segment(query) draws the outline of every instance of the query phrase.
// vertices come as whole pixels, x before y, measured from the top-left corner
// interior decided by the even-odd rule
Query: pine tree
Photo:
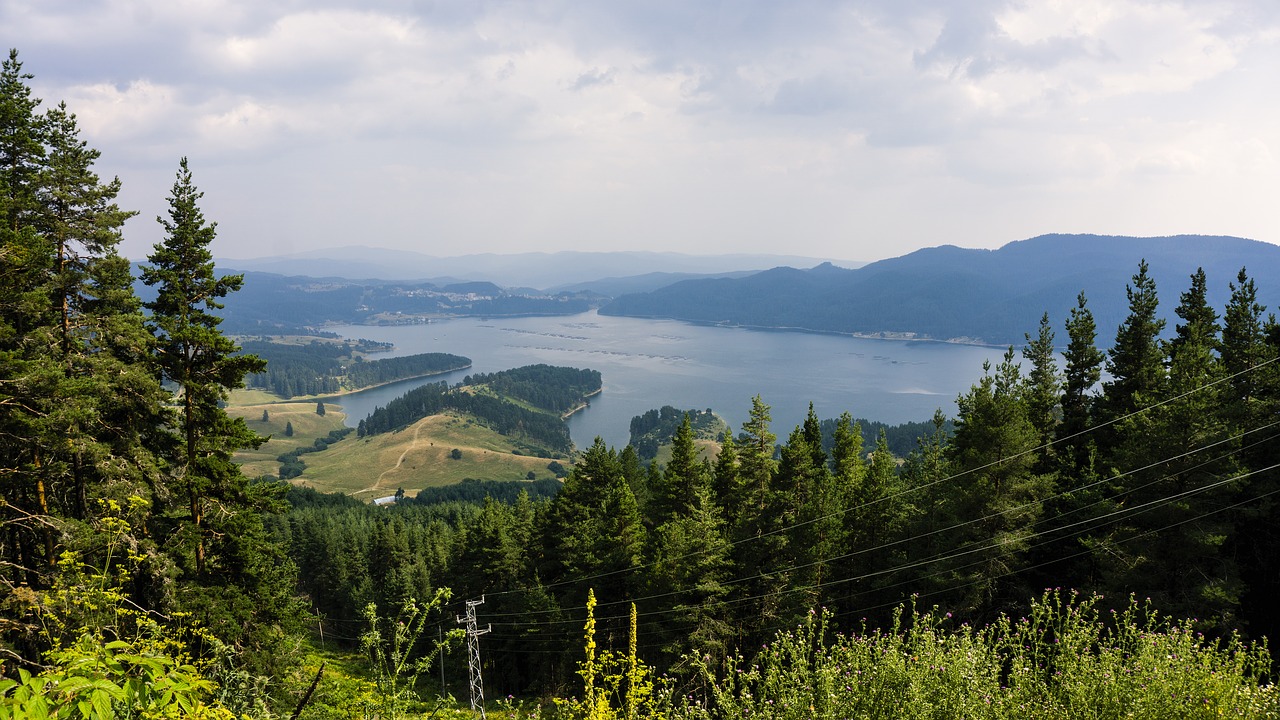
[[[948,457],[948,435],[946,431],[947,418],[939,408],[931,420],[933,431],[917,439],[917,447],[904,461],[900,475],[904,496],[908,505],[903,514],[905,519],[905,534],[911,541],[894,550],[914,560],[943,556],[954,547],[948,533],[943,532],[952,518],[949,503],[952,497],[952,484],[948,482],[953,470]],[[911,587],[918,587],[923,595],[930,596],[945,587],[946,575],[926,570],[923,577]]]
[[[798,568],[785,573],[793,590],[787,595],[782,614],[785,622],[800,620],[806,611],[821,605],[820,583],[828,576],[828,560],[834,553],[838,524],[832,525],[833,498],[831,477],[823,450],[820,426],[811,403],[805,422],[794,430],[780,452],[780,460],[772,485],[772,496],[768,504],[774,525],[769,531],[778,533],[786,540],[780,554],[771,561],[778,567]]]
[[[1207,281],[1202,269],[1192,275],[1190,288],[1181,295],[1175,336],[1165,344],[1168,370],[1158,394],[1138,394],[1139,403],[1152,407],[1117,424],[1122,440],[1115,453],[1119,465],[1127,471],[1115,502],[1151,509],[1129,518],[1116,532],[1116,541],[1102,546],[1104,553],[1123,561],[1109,567],[1112,588],[1140,588],[1169,613],[1198,614],[1202,621],[1233,625],[1241,590],[1236,564],[1222,550],[1229,531],[1227,516],[1213,511],[1232,504],[1236,488],[1219,482],[1240,472],[1238,463],[1214,444],[1228,438],[1222,407],[1221,365],[1213,350],[1220,344],[1217,314],[1207,303]]]
[[[686,412],[673,437],[671,460],[660,474],[655,475],[655,484],[650,485],[649,494],[648,516],[655,526],[660,526],[675,517],[688,514],[698,493],[704,490],[710,492],[710,479],[707,468],[700,458],[694,440],[691,419]]]
[[[1255,372],[1254,368],[1267,359],[1267,352],[1263,318],[1265,307],[1258,303],[1255,284],[1242,267],[1235,282],[1230,284],[1231,296],[1224,312],[1220,354],[1223,373],[1229,378],[1224,405],[1231,415],[1230,420],[1235,428],[1242,430],[1253,425],[1261,416],[1258,411],[1258,387],[1266,372]]]
[[[286,426],[283,434],[287,437],[293,437],[294,431],[291,421],[287,421]]]
[[[957,400],[958,412],[955,435],[949,449],[957,475],[948,506],[957,521],[970,521],[952,534],[954,548],[973,551],[962,560],[946,564],[956,572],[954,585],[961,589],[957,598],[965,612],[981,615],[1008,608],[1030,593],[1012,573],[1023,565],[1025,551],[1042,508],[1040,502],[1052,489],[1047,481],[1033,471],[1038,434],[1029,416],[1021,375],[1011,347],[993,373],[987,364],[981,380]]]
[[[178,386],[180,450],[174,458],[174,480],[186,496],[193,537],[194,572],[198,575],[205,573],[207,536],[206,505],[211,499],[236,502],[243,496],[246,481],[231,456],[240,449],[258,447],[265,439],[252,432],[241,418],[230,418],[220,406],[230,389],[242,387],[246,374],[264,371],[266,364],[255,356],[238,354],[239,347],[217,329],[222,319],[211,312],[222,307],[218,300],[242,287],[242,275],[216,275],[209,247],[216,236],[216,224],[207,224],[197,202],[204,196],[195,188],[186,158],[182,159],[169,201],[169,218],[157,218],[167,234],[142,269],[142,282],[157,288],[156,299],[146,304],[160,344],[155,364],[162,377]]]
[[[619,599],[636,596],[642,579],[630,571],[641,564],[645,538],[637,504],[623,471],[617,452],[606,446],[602,438],[597,438],[592,446],[584,451],[547,511],[542,532],[545,555],[542,576],[550,583],[563,583],[563,591],[558,594],[564,607],[577,606],[590,586],[600,589],[602,595]],[[592,582],[584,579],[608,572],[605,580]]]
[[[1065,377],[1061,401],[1062,419],[1057,436],[1060,440],[1058,453],[1063,462],[1060,474],[1061,488],[1068,489],[1088,484],[1094,476],[1095,442],[1086,431],[1093,426],[1096,398],[1092,393],[1101,377],[1101,368],[1106,356],[1096,347],[1096,326],[1083,292],[1078,295],[1076,308],[1072,309],[1066,325],[1069,340],[1065,355]]]
[[[726,429],[721,439],[720,449],[715,461],[712,480],[713,497],[726,522],[728,537],[735,538],[740,535],[742,520],[745,516],[744,507],[746,500],[742,485],[738,459],[737,445],[732,433]]]
[[[44,125],[37,113],[41,100],[32,96],[28,82],[35,76],[24,72],[16,50],[10,50],[9,56],[0,67],[0,216],[11,240],[24,229],[32,226],[39,211],[38,175],[45,164]],[[6,250],[17,250],[6,243]],[[12,257],[6,259],[7,263],[15,261]]]
[[[781,592],[787,585],[787,542],[784,535],[774,531],[780,528],[771,504],[776,498],[773,485],[776,464],[774,458],[776,437],[770,430],[770,407],[757,395],[752,400],[752,406],[736,447],[741,499],[739,506],[741,514],[738,524],[737,544],[733,546],[734,574],[747,580],[735,586],[735,594],[744,600],[745,617],[739,625],[740,639],[751,644],[762,638],[766,630],[781,620]]]
[[[723,521],[707,487],[698,485],[684,512],[658,527],[653,536],[653,566],[650,576],[650,594],[658,597],[659,606],[667,612],[658,624],[660,649],[667,661],[676,661],[684,652],[692,652],[713,666],[726,656],[730,649],[728,643],[735,631],[727,620],[728,612],[722,604],[730,589],[725,585],[730,569],[730,550]]]
[[[1154,280],[1148,275],[1149,265],[1143,260],[1126,291],[1129,304],[1129,314],[1117,331],[1115,343],[1108,353],[1107,372],[1112,378],[1103,384],[1102,408],[1105,420],[1115,420],[1133,413],[1141,406],[1142,398],[1152,399],[1160,394],[1164,380],[1164,356],[1159,339],[1166,322],[1157,317],[1158,301]],[[1116,441],[1114,428],[1101,433],[1100,447],[1108,457]]]
[[[49,144],[46,166],[40,174],[42,208],[36,219],[38,227],[53,243],[55,252],[54,299],[59,315],[63,351],[69,353],[73,339],[72,321],[82,313],[92,262],[113,253],[121,238],[121,229],[125,221],[137,213],[122,210],[114,203],[122,185],[117,177],[104,185],[92,168],[101,154],[80,138],[75,114],[69,113],[64,103],[46,113],[45,131]]]
[[[1028,417],[1038,435],[1040,447],[1037,453],[1036,473],[1048,473],[1053,466],[1056,454],[1052,445],[1058,420],[1059,401],[1062,391],[1062,383],[1057,366],[1053,334],[1047,312],[1042,315],[1036,339],[1026,334],[1027,343],[1022,350],[1022,355],[1032,365],[1026,380],[1025,393]]]
[[[155,484],[154,429],[163,423],[163,392],[140,362],[149,356],[151,345],[131,285],[127,261],[115,254],[120,226],[129,215],[114,204],[119,182],[100,184],[92,166],[99,155],[79,139],[74,117],[62,106],[40,116],[15,51],[0,69],[0,308],[0,451],[0,475],[7,478],[0,493],[5,530],[0,538],[0,583],[20,580],[33,587],[45,587],[60,549],[85,549],[78,545],[86,536],[75,526],[98,515],[98,499],[111,499],[126,507],[129,496],[148,498]],[[129,539],[143,553],[152,547],[138,536]],[[139,577],[136,587],[145,587],[152,578]]]

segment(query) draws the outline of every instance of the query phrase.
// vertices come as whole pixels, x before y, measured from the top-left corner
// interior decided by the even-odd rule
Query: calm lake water
[[[594,311],[573,316],[488,319],[467,318],[436,321],[424,326],[341,326],[329,328],[345,337],[392,342],[397,347],[384,357],[430,352],[447,352],[472,358],[471,369],[424,379],[406,381],[340,397],[349,424],[355,425],[380,405],[426,382],[459,382],[468,373],[497,371],[537,363],[597,369],[602,374],[604,390],[568,422],[576,446],[587,447],[598,435],[617,448],[628,443],[630,418],[663,405],[714,410],[737,430],[746,419],[754,395],[759,394],[772,409],[772,430],[783,440],[803,419],[811,401],[820,419],[836,417],[843,412],[892,424],[929,419],[937,407],[953,415],[955,398],[981,376],[983,361],[999,362],[1003,349],[930,342],[861,339],[834,335],[765,331],[695,325],[675,321],[598,316]]]

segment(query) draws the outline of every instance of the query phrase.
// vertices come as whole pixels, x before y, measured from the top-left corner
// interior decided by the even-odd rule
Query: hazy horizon
[[[1280,127],[1273,122],[1280,98],[1267,90],[1280,69],[1280,5],[1262,0],[1034,3],[948,0],[714,4],[540,0],[483,4],[273,0],[230,0],[49,3],[19,0],[0,5],[0,20],[46,108],[63,101],[78,115],[85,141],[102,152],[98,171],[122,179],[121,206],[140,211],[126,226],[123,254],[141,258],[161,236],[158,225],[180,156],[188,156],[207,217],[220,223],[214,254],[234,258],[286,255],[301,250],[359,245],[418,250],[431,255],[608,250],[779,253],[869,262],[943,244],[986,249],[1049,232],[1146,236],[1197,233],[1280,241]]]

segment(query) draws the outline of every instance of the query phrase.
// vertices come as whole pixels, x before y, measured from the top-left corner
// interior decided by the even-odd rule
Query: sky
[[[122,179],[121,206],[140,212],[126,227],[123,254],[141,259],[163,235],[158,223],[181,157],[188,157],[207,217],[218,222],[215,256],[242,259],[353,245],[412,250],[438,256],[568,250],[657,250],[695,254],[776,253],[867,262],[941,244],[991,248],[1044,233],[1224,234],[1280,243],[1280,5],[1270,0],[1140,2],[1131,0],[864,0],[859,2],[644,0],[4,0],[0,5],[0,36],[15,49],[46,107],[65,100],[90,145],[102,151],[98,171]]]

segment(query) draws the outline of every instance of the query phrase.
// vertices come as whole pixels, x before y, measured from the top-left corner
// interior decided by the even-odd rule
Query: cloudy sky
[[[1048,232],[1160,235],[1179,233],[1229,234],[1280,243],[1280,3],[1269,0],[1139,2],[1127,0],[618,1],[581,0],[5,0],[0,5],[0,35],[17,50],[45,105],[65,100],[101,156],[99,170],[123,180],[122,205],[141,212],[128,226],[125,254],[141,258],[160,237],[157,223],[180,156],[189,156],[207,216],[219,222],[218,257],[251,257],[354,244],[409,249],[436,255],[525,251],[647,249],[693,253],[770,252],[867,261],[943,243],[986,248]]]

